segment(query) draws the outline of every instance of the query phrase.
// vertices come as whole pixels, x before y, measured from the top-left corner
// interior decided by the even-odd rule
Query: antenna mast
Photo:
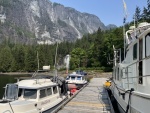
[[[38,68],[38,72],[39,70],[39,59],[38,50],[37,53],[37,58]]]
[[[57,63],[56,65],[57,61],[56,63],[57,57],[57,53],[58,45],[58,41],[56,47],[55,60],[54,68],[55,72],[55,76],[57,76],[57,68],[56,70],[57,66],[56,68]]]

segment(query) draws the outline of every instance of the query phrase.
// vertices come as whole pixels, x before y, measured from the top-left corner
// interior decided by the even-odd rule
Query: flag
[[[125,9],[126,11],[127,7],[125,1],[123,0],[124,11]]]
[[[127,10],[127,6],[124,0],[121,1],[123,1],[124,13],[125,14],[124,19],[124,24],[126,20],[128,15]]]
[[[124,17],[123,22],[125,25],[126,21],[126,18]]]

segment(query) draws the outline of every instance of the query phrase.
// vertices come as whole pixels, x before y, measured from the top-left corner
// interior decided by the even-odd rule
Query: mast
[[[38,72],[39,70],[39,59],[38,50],[37,53],[37,58],[38,68]]]
[[[57,53],[58,45],[58,41],[56,47],[55,60],[54,68],[55,72],[55,76],[57,76],[57,68],[56,70],[57,66],[57,61],[56,63],[57,59]]]

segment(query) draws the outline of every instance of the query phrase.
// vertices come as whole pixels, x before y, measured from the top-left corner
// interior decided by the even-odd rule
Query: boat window
[[[71,80],[75,80],[75,77],[71,77]]]
[[[149,33],[146,37],[145,42],[146,40],[145,44],[146,50],[145,49],[146,56],[145,54],[146,57],[150,56],[150,48],[149,50],[150,46],[150,35]]]
[[[14,84],[8,84],[6,85],[5,94],[5,98],[10,100],[13,99],[13,100],[18,98],[18,85]]]
[[[143,54],[143,40],[141,40],[143,39],[139,40],[139,68],[138,66],[139,72],[139,84],[143,84],[143,60],[142,62]]]
[[[55,95],[58,91],[57,90],[57,86],[54,86],[53,88],[53,92]]]
[[[116,79],[116,69],[114,67],[114,79]]]
[[[46,97],[46,89],[42,89],[41,91],[40,89],[40,98],[42,98]]]
[[[83,75],[82,80],[85,80],[85,77]]]
[[[71,77],[67,76],[66,80],[69,80],[70,78]]]
[[[136,60],[137,58],[137,42],[133,47],[133,60]]]
[[[122,80],[123,76],[123,70],[121,70],[121,77],[120,77]]]
[[[119,69],[118,67],[117,79],[120,80],[119,73]]]
[[[24,98],[36,99],[37,95],[37,90],[35,89],[25,89],[24,92]]]
[[[78,75],[77,80],[81,80],[81,77],[79,76]]]
[[[21,97],[23,89],[19,88],[18,97]]]
[[[47,95],[52,95],[52,89],[51,88],[47,88]]]

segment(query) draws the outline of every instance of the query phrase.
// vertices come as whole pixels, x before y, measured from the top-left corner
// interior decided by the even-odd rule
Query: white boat
[[[69,74],[66,79],[66,81],[68,85],[69,88],[75,87],[73,86],[74,84],[76,88],[79,89],[82,87],[83,87],[83,85],[87,84],[87,82],[84,75],[78,74],[76,72],[72,72],[74,73]]]
[[[110,88],[113,95],[117,103],[118,107],[120,113],[150,113],[150,63],[150,24],[145,22],[144,23],[140,23],[137,28],[133,27],[131,27],[128,31],[127,30],[125,35],[126,41],[125,46],[126,44],[125,54],[126,52],[125,58],[122,62],[121,59],[121,53],[120,49],[115,49],[114,47],[114,58],[113,71],[113,75]]]
[[[18,81],[17,83],[11,84],[7,84],[5,88],[5,93],[3,98],[0,102],[0,113],[49,113],[62,102],[68,97],[66,87],[65,89],[65,84],[63,84],[62,79],[58,79],[57,77],[57,82],[51,80],[50,78],[46,77],[42,78],[38,78],[34,77],[35,78],[24,80]],[[58,84],[59,83],[61,84]]]

